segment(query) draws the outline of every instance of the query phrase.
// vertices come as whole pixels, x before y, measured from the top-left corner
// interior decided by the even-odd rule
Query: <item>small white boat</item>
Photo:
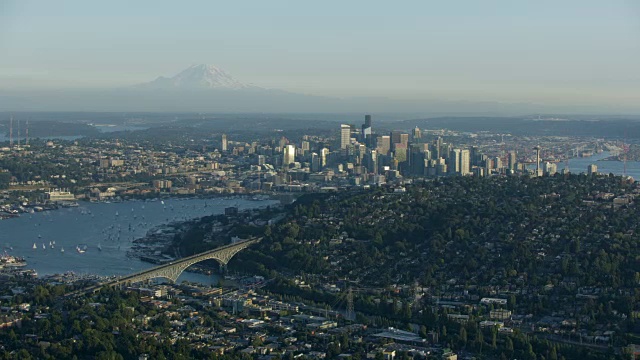
[[[65,252],[64,247],[61,247],[61,253],[64,253]]]
[[[43,250],[47,248],[46,247],[44,243],[43,242],[42,247]]]
[[[35,241],[32,248],[35,249],[33,250],[37,249],[37,247]]]

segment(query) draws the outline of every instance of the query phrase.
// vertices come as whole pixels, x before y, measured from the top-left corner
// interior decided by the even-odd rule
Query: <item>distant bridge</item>
[[[169,263],[138,272],[133,274],[124,276],[116,279],[67,294],[67,296],[72,296],[94,292],[104,287],[128,286],[134,283],[147,281],[156,278],[165,278],[175,283],[184,270],[197,263],[206,260],[212,259],[216,260],[223,265],[226,265],[234,255],[251,245],[260,241],[263,238],[256,238],[227,245],[201,253],[173,261]]]

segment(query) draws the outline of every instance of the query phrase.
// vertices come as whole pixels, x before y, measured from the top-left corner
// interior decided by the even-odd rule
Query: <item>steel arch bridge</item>
[[[234,255],[253,244],[262,240],[262,238],[256,238],[238,242],[180,259],[172,262],[118,278],[111,281],[98,284],[68,293],[64,296],[70,298],[82,295],[96,292],[105,287],[120,287],[130,285],[134,283],[147,281],[156,278],[165,278],[175,283],[184,270],[197,263],[206,260],[212,259],[216,260],[222,265],[226,265]]]
[[[179,259],[175,261],[136,273],[122,277],[107,283],[103,283],[101,287],[108,286],[121,286],[149,280],[156,278],[165,278],[175,283],[179,276],[189,267],[201,261],[212,259],[217,260],[221,265],[226,265],[234,255],[253,244],[258,242],[263,238],[257,238],[238,242],[187,257]]]

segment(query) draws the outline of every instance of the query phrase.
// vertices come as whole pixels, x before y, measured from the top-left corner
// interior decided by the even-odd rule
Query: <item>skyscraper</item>
[[[461,151],[460,156],[460,171],[462,175],[468,175],[471,173],[470,170],[471,166],[470,159],[470,151],[467,149],[465,149]]]
[[[320,157],[317,153],[313,152],[311,155],[311,172],[315,173],[320,171],[321,167],[320,162]]]
[[[290,144],[285,146],[284,149],[283,166],[287,167],[289,165],[295,162],[295,154],[296,150],[295,146]]]
[[[447,163],[448,168],[448,172],[452,174],[459,174],[460,172],[460,167],[461,149],[454,149],[450,152],[449,157],[449,159]]]
[[[515,171],[516,169],[516,152],[514,151],[510,151],[508,154],[508,164],[509,170]]]
[[[405,133],[401,133],[403,134],[400,134],[400,143],[404,145],[406,146],[404,147],[408,147],[409,141],[409,134]]]
[[[499,170],[503,167],[502,160],[500,157],[496,156],[493,160],[494,169]]]
[[[367,166],[368,172],[375,174],[379,173],[378,172],[378,158],[377,160],[378,155],[376,150],[371,150],[368,157],[367,158]]]
[[[341,124],[340,141],[340,148],[345,150],[350,143],[351,135],[351,125]]]
[[[310,145],[309,141],[302,141],[301,146],[302,151],[304,152],[308,152],[310,149]]]
[[[372,132],[371,119],[371,115],[365,115],[365,121],[363,125],[362,126],[362,131],[361,135],[362,141],[366,146],[371,147],[372,145]]]
[[[550,176],[552,176],[557,173],[557,166],[555,163],[549,162],[545,162],[543,166],[543,170],[545,175]]]
[[[228,151],[228,143],[226,134],[222,134],[222,138],[221,141],[222,145],[221,146],[221,150],[224,152]]]
[[[421,130],[416,126],[413,130],[412,134],[414,141],[418,139],[421,139]]]
[[[587,169],[588,171],[588,175],[592,175],[597,174],[598,169],[596,164],[590,164]]]
[[[394,130],[395,131],[391,131],[390,136],[391,144],[393,147],[393,145],[401,142],[401,135],[402,133],[403,132]]]
[[[390,136],[384,135],[383,136],[379,136],[377,139],[377,145],[376,149],[379,154],[386,155],[389,153],[391,147],[391,143]]]
[[[329,153],[329,149],[325,148],[322,148],[320,151],[320,170],[326,166],[327,166],[327,157]]]

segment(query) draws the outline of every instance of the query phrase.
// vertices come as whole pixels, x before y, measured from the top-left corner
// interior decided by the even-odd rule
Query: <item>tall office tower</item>
[[[448,172],[448,167],[443,158],[438,159],[440,160],[436,160],[437,162],[435,168],[436,166],[436,176],[445,176]]]
[[[435,153],[434,158],[437,159],[443,157],[442,146],[442,138],[439,136],[436,140],[434,145],[435,145],[434,151]]]
[[[408,161],[407,160],[407,152],[408,150],[405,144],[399,143],[397,144],[396,145],[394,153],[395,157],[395,158],[399,163]]]
[[[595,164],[590,164],[587,169],[588,173],[588,175],[593,175],[598,173],[597,165]]]
[[[416,126],[413,130],[412,132],[412,136],[414,141],[422,138],[421,130]]]
[[[355,148],[356,164],[361,165],[363,162],[363,160],[367,153],[367,147],[363,144],[358,144]]]
[[[320,161],[321,161],[320,157],[317,153],[313,152],[311,155],[311,172],[314,173],[319,172],[321,168]]]
[[[402,132],[400,131],[395,131],[395,130],[390,133],[391,149],[391,150],[395,150],[394,149],[395,144],[400,143],[401,143],[401,136]]]
[[[310,149],[310,145],[309,141],[302,141],[301,146],[302,151],[304,152],[308,152]]]
[[[485,172],[484,170],[485,176],[490,176],[492,173],[493,165],[493,161],[491,158],[487,157],[484,159],[485,163]]]
[[[345,150],[350,143],[351,141],[351,125],[341,124],[340,141],[340,148]]]
[[[257,165],[261,166],[265,164],[266,163],[266,159],[264,155],[258,155],[257,158]]]
[[[376,149],[378,153],[384,155],[388,155],[389,152],[391,148],[391,141],[390,136],[384,135],[383,136],[379,136],[377,139],[377,145]]]
[[[460,167],[461,149],[454,149],[450,152],[449,157],[449,161],[447,162],[448,172],[452,174],[459,174],[460,172]]]
[[[290,144],[285,146],[284,149],[283,166],[286,167],[295,162],[295,154],[296,150],[295,146]]]
[[[424,175],[425,159],[425,153],[424,153],[421,145],[417,144],[411,144],[410,149],[409,164],[411,171],[412,175]]]
[[[471,174],[470,169],[471,169],[470,156],[470,151],[466,149],[465,149],[461,151],[460,156],[460,171],[462,175],[467,175]]]
[[[545,162],[543,165],[543,170],[545,175],[550,176],[552,176],[557,173],[557,166],[555,163],[549,162]]]
[[[409,140],[409,134],[407,133],[404,133],[400,134],[400,143],[406,145],[408,148]]]
[[[226,134],[222,134],[222,138],[221,143],[222,141],[221,150],[224,152],[228,151],[228,142]]]
[[[362,142],[368,147],[372,147],[372,126],[371,115],[365,115],[365,121],[363,125],[362,126],[362,132],[361,136],[362,138]]]
[[[376,150],[371,150],[368,155],[366,159],[367,159],[367,169],[369,173],[377,174],[378,172],[378,155]]]
[[[473,170],[473,175],[476,177],[484,177],[485,175],[485,169],[481,167],[474,167]]]
[[[509,170],[514,171],[516,170],[516,162],[517,160],[515,151],[510,151],[508,154],[508,166]]]
[[[469,148],[470,158],[470,165],[471,167],[480,165],[480,160],[481,154],[479,148],[476,146],[472,146]]]
[[[372,116],[368,114],[366,115],[365,116],[365,126],[371,128],[372,126]]]
[[[322,148],[320,151],[320,170],[322,170],[326,165],[327,167],[327,158],[329,153],[329,149],[327,148]]]
[[[502,168],[503,167],[502,160],[500,157],[495,157],[493,160],[494,169],[498,170]]]
[[[427,160],[431,160],[433,159],[432,154],[432,152],[430,150],[426,149],[423,151],[424,155],[424,159]]]

